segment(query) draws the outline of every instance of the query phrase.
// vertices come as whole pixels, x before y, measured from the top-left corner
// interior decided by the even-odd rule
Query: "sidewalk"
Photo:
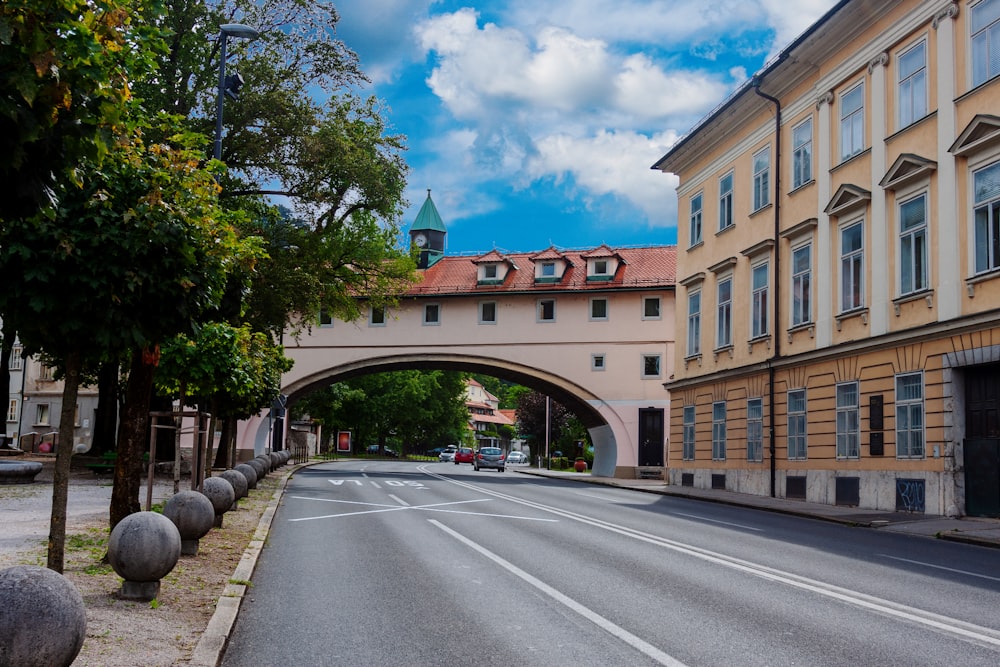
[[[1000,518],[971,517],[953,518],[933,515],[860,509],[855,507],[844,507],[710,489],[702,489],[669,485],[659,480],[623,479],[593,476],[588,473],[566,472],[518,466],[507,469],[519,473],[628,489],[657,494],[746,507],[850,525],[959,542],[1000,549]]]

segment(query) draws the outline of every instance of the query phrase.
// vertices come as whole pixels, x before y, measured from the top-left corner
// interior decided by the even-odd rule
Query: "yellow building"
[[[678,175],[677,362],[667,388],[671,391],[670,483],[863,507],[954,515],[1000,514],[1000,60],[1000,0],[842,0],[674,146],[653,168]]]

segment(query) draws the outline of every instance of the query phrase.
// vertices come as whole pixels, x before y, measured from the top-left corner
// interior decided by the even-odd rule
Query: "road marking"
[[[977,573],[933,564],[904,558],[892,556],[887,554],[879,554],[880,557],[886,558],[918,565],[925,567],[933,568],[951,572],[993,581],[1000,581],[1000,577],[996,577]]]
[[[959,620],[887,600],[774,568],[680,542],[649,533],[509,495],[431,472],[421,467],[427,474],[460,486],[612,532],[695,558],[840,601],[858,607],[921,625],[993,648],[1000,648],[1000,631]]]
[[[410,507],[409,503],[406,502],[396,496],[392,494],[388,494],[390,498],[391,498],[396,501],[399,505]]]
[[[685,517],[695,519],[701,521],[710,522],[734,527],[751,531],[762,532],[762,529],[756,528],[741,524],[718,520],[697,515],[678,512],[670,512],[671,515]]]
[[[325,519],[347,517],[403,510],[416,510],[470,515],[485,517],[514,519],[528,521],[551,522],[558,522],[558,519],[509,515],[444,509],[448,506],[471,503],[487,502],[492,499],[486,498],[421,505],[409,505],[390,493],[389,497],[397,501],[397,505],[323,498],[315,498],[299,496],[289,496],[293,499],[364,506],[375,508],[375,509],[298,518],[288,520],[292,522],[298,522]]]
[[[519,568],[503,558],[435,520],[428,521],[455,539],[489,559],[543,593],[654,660],[659,664],[671,667],[686,667],[683,663],[588,608]]]

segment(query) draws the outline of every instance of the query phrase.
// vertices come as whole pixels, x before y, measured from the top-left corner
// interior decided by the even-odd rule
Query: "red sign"
[[[351,453],[351,431],[338,431],[337,438],[337,451]]]

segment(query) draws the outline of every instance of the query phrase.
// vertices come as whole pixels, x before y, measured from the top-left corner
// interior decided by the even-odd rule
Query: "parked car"
[[[522,464],[528,462],[527,457],[523,452],[519,451],[512,451],[506,458],[506,464]]]
[[[371,445],[367,447],[367,453],[370,455],[379,455],[379,445]],[[398,458],[399,454],[395,451],[387,447],[384,450],[384,456],[392,458]]]
[[[454,461],[455,455],[457,451],[457,447],[450,446],[443,449],[439,455],[439,460],[443,462],[447,462]]]
[[[476,455],[473,463],[475,471],[479,471],[482,468],[494,468],[501,472],[505,471],[505,457],[502,450],[497,447],[482,447]]]
[[[444,447],[437,447],[426,451],[424,455],[434,457],[439,457],[442,452],[447,448]]]
[[[457,465],[461,463],[467,463],[474,464],[475,453],[471,448],[465,447],[460,447],[454,456],[454,463]]]

